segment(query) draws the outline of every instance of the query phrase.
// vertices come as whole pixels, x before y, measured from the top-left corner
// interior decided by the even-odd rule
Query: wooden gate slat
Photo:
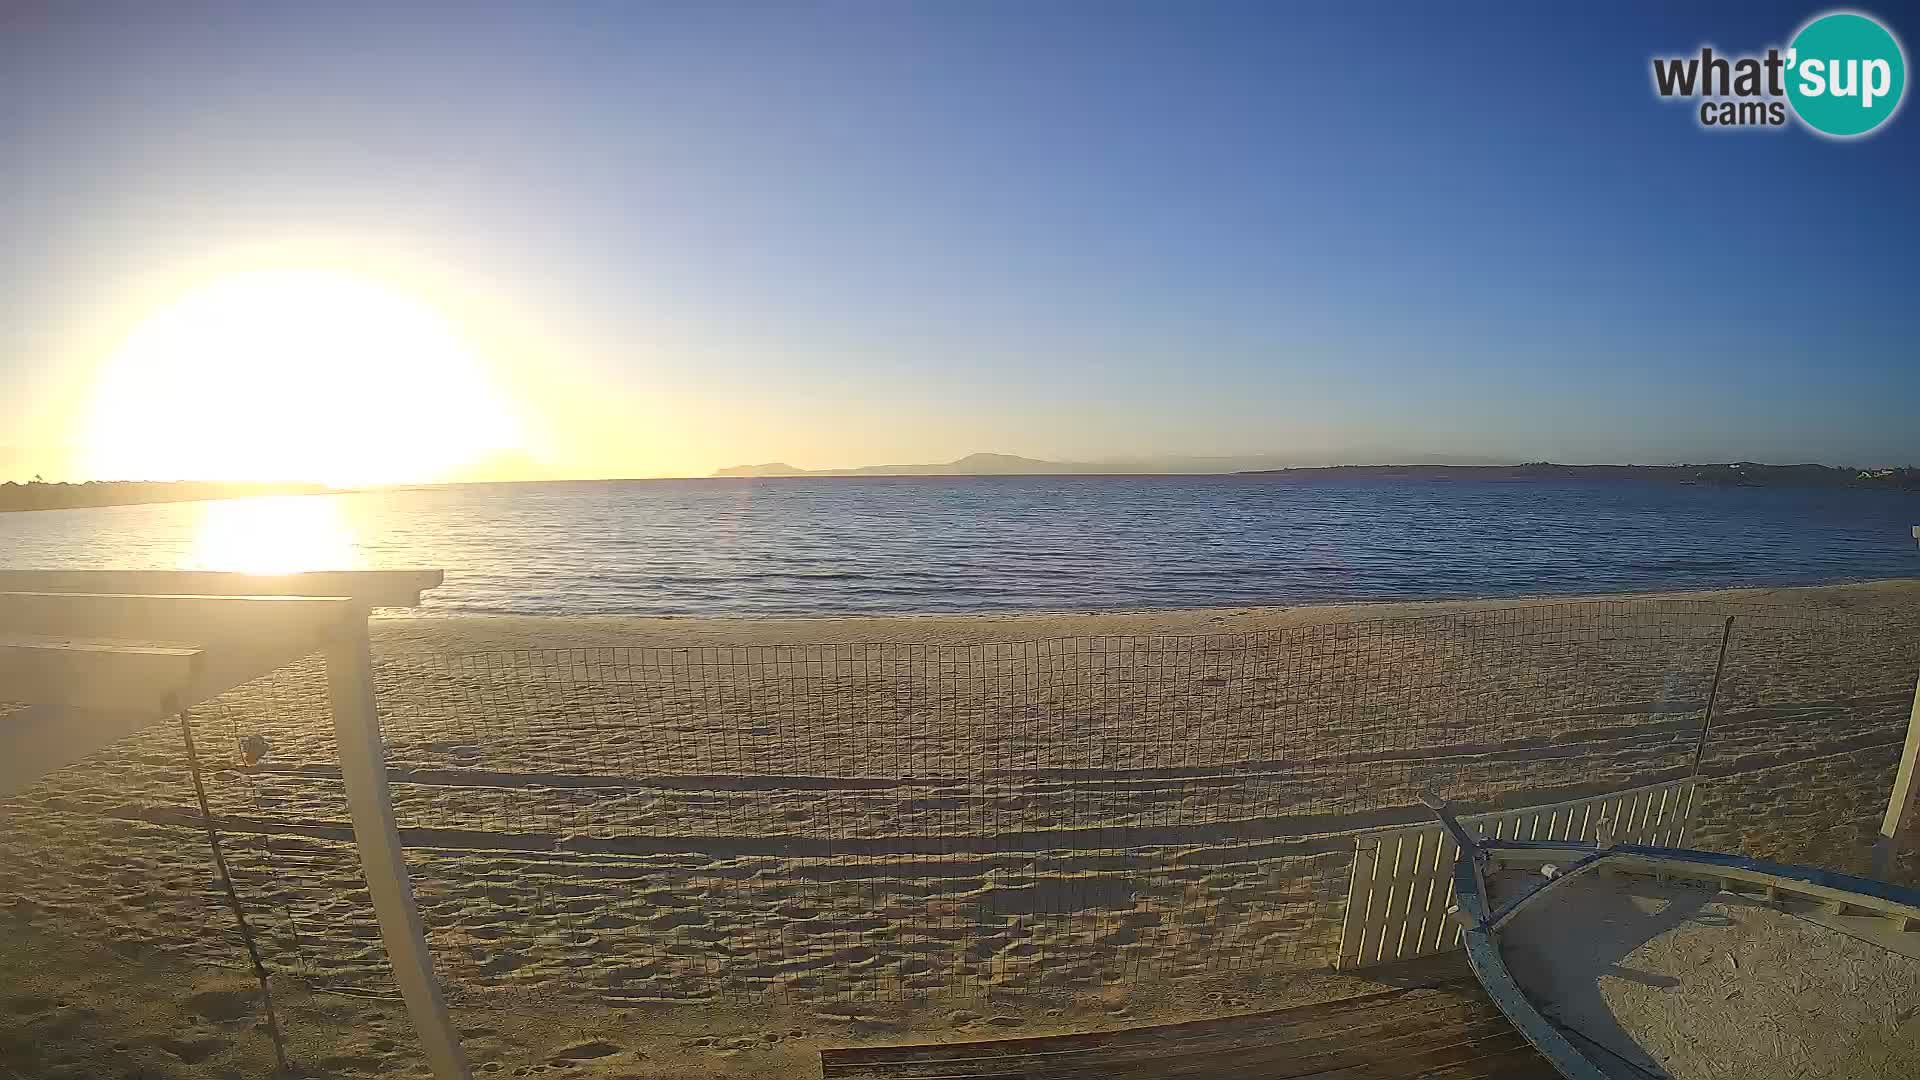
[[[1459,851],[1436,823],[1380,830],[1358,835],[1336,968],[1349,969],[1427,955],[1458,947],[1462,930],[1446,914],[1452,903],[1452,875]],[[1682,845],[1696,792],[1691,778],[1592,798],[1464,817],[1461,824],[1483,838],[1497,840],[1594,840],[1603,819],[1611,824],[1616,841],[1671,846]]]

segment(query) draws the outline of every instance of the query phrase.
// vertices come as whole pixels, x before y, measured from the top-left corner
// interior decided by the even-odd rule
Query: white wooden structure
[[[1916,798],[1920,798],[1920,677],[1917,678],[1906,738],[1873,856],[1873,873],[1875,877],[1887,879],[1899,851],[1907,842],[1916,820]],[[1916,543],[1920,543],[1920,526],[1913,526],[1912,533]]]
[[[1461,927],[1447,916],[1458,849],[1438,822],[1368,832],[1358,835],[1337,968],[1347,970],[1424,956],[1460,947]],[[1694,781],[1688,778],[1590,798],[1463,817],[1461,823],[1479,837],[1514,840],[1596,840],[1602,821],[1610,822],[1616,842],[1681,847],[1692,810]]]
[[[417,606],[421,591],[440,585],[440,571],[314,573],[274,576],[154,571],[0,571],[0,700],[27,707],[0,717],[0,798],[16,792],[51,771],[78,761],[117,740],[295,660],[318,653],[326,657],[330,701],[358,851],[394,974],[437,1080],[467,1080],[470,1074],[433,970],[394,819],[372,682],[366,616],[371,607]]]

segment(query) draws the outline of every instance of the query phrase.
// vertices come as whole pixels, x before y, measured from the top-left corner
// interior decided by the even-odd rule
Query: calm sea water
[[[445,568],[448,584],[430,594],[431,609],[451,611],[713,615],[1109,609],[1672,589],[1819,582],[1920,574],[1910,527],[1920,521],[1920,498],[1910,493],[1689,487],[1217,476],[629,481],[470,486],[324,496],[0,514],[0,567],[201,568],[277,571],[337,568]]]

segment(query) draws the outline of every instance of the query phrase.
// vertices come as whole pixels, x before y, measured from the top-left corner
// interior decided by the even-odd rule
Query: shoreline
[[[1471,611],[1527,609],[1568,603],[1646,600],[1720,602],[1833,613],[1889,614],[1920,611],[1920,575],[1808,586],[1748,587],[1707,590],[1564,594],[1401,601],[1089,611],[732,616],[676,616],[605,614],[417,613],[374,616],[369,623],[375,647],[407,652],[453,647],[467,649],[583,648],[611,646],[728,646],[853,644],[1002,644],[1063,637],[1198,636],[1255,632],[1309,626],[1424,618]]]

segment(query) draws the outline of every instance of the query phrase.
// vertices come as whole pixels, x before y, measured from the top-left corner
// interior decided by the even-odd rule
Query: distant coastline
[[[800,469],[782,462],[724,468],[713,473],[715,478],[751,478],[916,476],[1179,475],[1328,476],[1362,479],[1416,479],[1469,481],[1540,482],[1570,481],[1635,482],[1726,487],[1798,487],[1920,490],[1920,467],[1866,469],[1815,464],[1780,465],[1750,462],[1658,465],[1567,465],[1545,462],[1517,464],[1443,462],[1398,464],[1329,464],[1268,468],[1223,468],[1218,465],[1234,459],[1181,459],[1164,462],[1064,462],[979,452],[947,463],[916,465],[886,465],[836,469]]]
[[[1869,470],[1812,464],[1776,465],[1749,462],[1652,466],[1636,465],[1563,465],[1544,462],[1510,466],[1401,465],[1349,465],[1249,471],[1241,474],[1254,476],[1307,474],[1373,478],[1529,482],[1572,480],[1611,482],[1652,482],[1683,486],[1852,488],[1920,491],[1920,467]]]
[[[0,512],[44,510],[195,501],[274,495],[296,495],[328,493],[335,490],[316,484],[116,481],[94,481],[76,484],[39,482],[19,483],[10,481],[0,484]]]
[[[1798,488],[1920,491],[1920,468],[1861,469],[1813,464],[1777,465],[1751,462],[1664,465],[1460,464],[1349,464],[1239,470],[1154,468],[1143,463],[1068,463],[993,454],[976,454],[945,464],[875,466],[846,469],[801,470],[780,463],[719,469],[712,478],[755,479],[865,477],[1222,476],[1399,481],[1526,483],[1650,483],[1674,486]],[[316,484],[116,481],[64,482],[0,482],[0,512],[65,509],[169,503],[284,495],[341,494],[348,490]],[[381,489],[399,491],[464,485],[425,484]],[[480,481],[484,484],[569,483],[577,481]]]
[[[889,476],[1220,475],[1259,471],[1273,471],[1276,466],[1305,464],[1280,455],[1189,456],[1084,462],[1044,460],[999,453],[974,453],[947,463],[878,465],[844,468],[802,469],[783,462],[736,466],[715,470],[713,478],[737,478]],[[1447,465],[1505,465],[1509,462],[1488,459],[1395,453],[1362,456],[1373,460],[1414,462]],[[1318,465],[1337,465],[1337,461],[1321,461]]]

